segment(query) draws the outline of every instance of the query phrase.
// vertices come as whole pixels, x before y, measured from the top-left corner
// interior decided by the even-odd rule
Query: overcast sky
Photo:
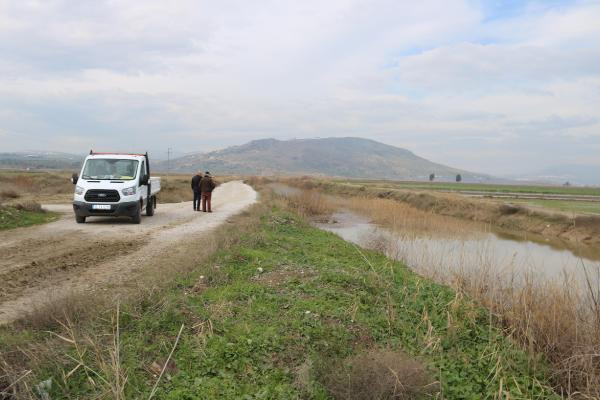
[[[550,165],[581,163],[600,165],[600,1],[462,1],[458,0],[420,1],[339,0],[257,1],[106,1],[0,0],[0,151],[39,150],[83,152],[91,148],[105,150],[148,150],[163,158],[169,146],[179,153],[211,150],[266,137],[284,138],[362,136],[409,149],[421,156],[456,167],[496,174],[536,170]]]

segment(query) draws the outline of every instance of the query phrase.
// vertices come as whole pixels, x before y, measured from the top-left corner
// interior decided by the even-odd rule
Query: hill
[[[279,174],[292,175],[306,174],[354,178],[399,180],[408,179],[427,179],[430,173],[434,173],[437,180],[454,180],[457,174],[461,174],[464,181],[487,181],[489,177],[438,164],[418,156],[407,150],[367,139],[346,137],[347,138],[331,138],[283,140],[269,139],[256,140],[245,144],[207,153],[194,153],[170,161],[171,172],[191,172],[199,170],[209,170],[219,174],[231,173],[236,174],[271,175]],[[155,163],[155,169],[165,171],[169,167],[166,162]]]
[[[78,170],[81,166],[85,156],[71,154],[59,152],[35,151],[33,152],[22,152],[0,153],[0,168],[19,169],[69,169]]]

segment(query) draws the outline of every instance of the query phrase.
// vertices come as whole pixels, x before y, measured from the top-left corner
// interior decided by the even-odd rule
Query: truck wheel
[[[141,204],[137,206],[136,212],[132,218],[132,222],[135,224],[140,224],[141,222]]]
[[[156,200],[154,196],[150,197],[150,198],[146,207],[146,215],[149,216],[153,216],[156,202]]]
[[[76,215],[75,218],[77,223],[85,223],[86,219],[86,217],[82,216],[80,216]]]

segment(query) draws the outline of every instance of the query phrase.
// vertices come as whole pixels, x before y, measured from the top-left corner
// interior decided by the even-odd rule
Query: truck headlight
[[[80,186],[76,186],[75,189],[75,194],[77,195],[81,195],[83,194],[85,190],[84,188]]]
[[[132,195],[136,193],[136,186],[131,187],[122,189],[122,193],[124,196],[128,196]]]

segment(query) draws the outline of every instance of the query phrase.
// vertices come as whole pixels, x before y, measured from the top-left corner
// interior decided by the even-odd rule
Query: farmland
[[[400,191],[442,193],[456,194],[469,198],[478,198],[486,200],[493,200],[500,204],[507,203],[514,203],[525,207],[530,206],[534,209],[573,214],[600,214],[600,188],[594,187],[574,187],[552,186],[522,185],[499,185],[464,183],[416,182],[359,181],[351,180],[327,179],[320,179],[316,182],[338,186],[338,191],[367,191],[382,193]]]
[[[383,189],[402,189],[425,190],[442,191],[461,192],[468,191],[496,193],[543,194],[585,195],[596,196],[600,196],[600,187],[549,186],[539,185],[499,184],[439,182],[397,181],[399,182],[388,181],[362,180],[332,179],[333,182],[353,186],[365,186]]]

